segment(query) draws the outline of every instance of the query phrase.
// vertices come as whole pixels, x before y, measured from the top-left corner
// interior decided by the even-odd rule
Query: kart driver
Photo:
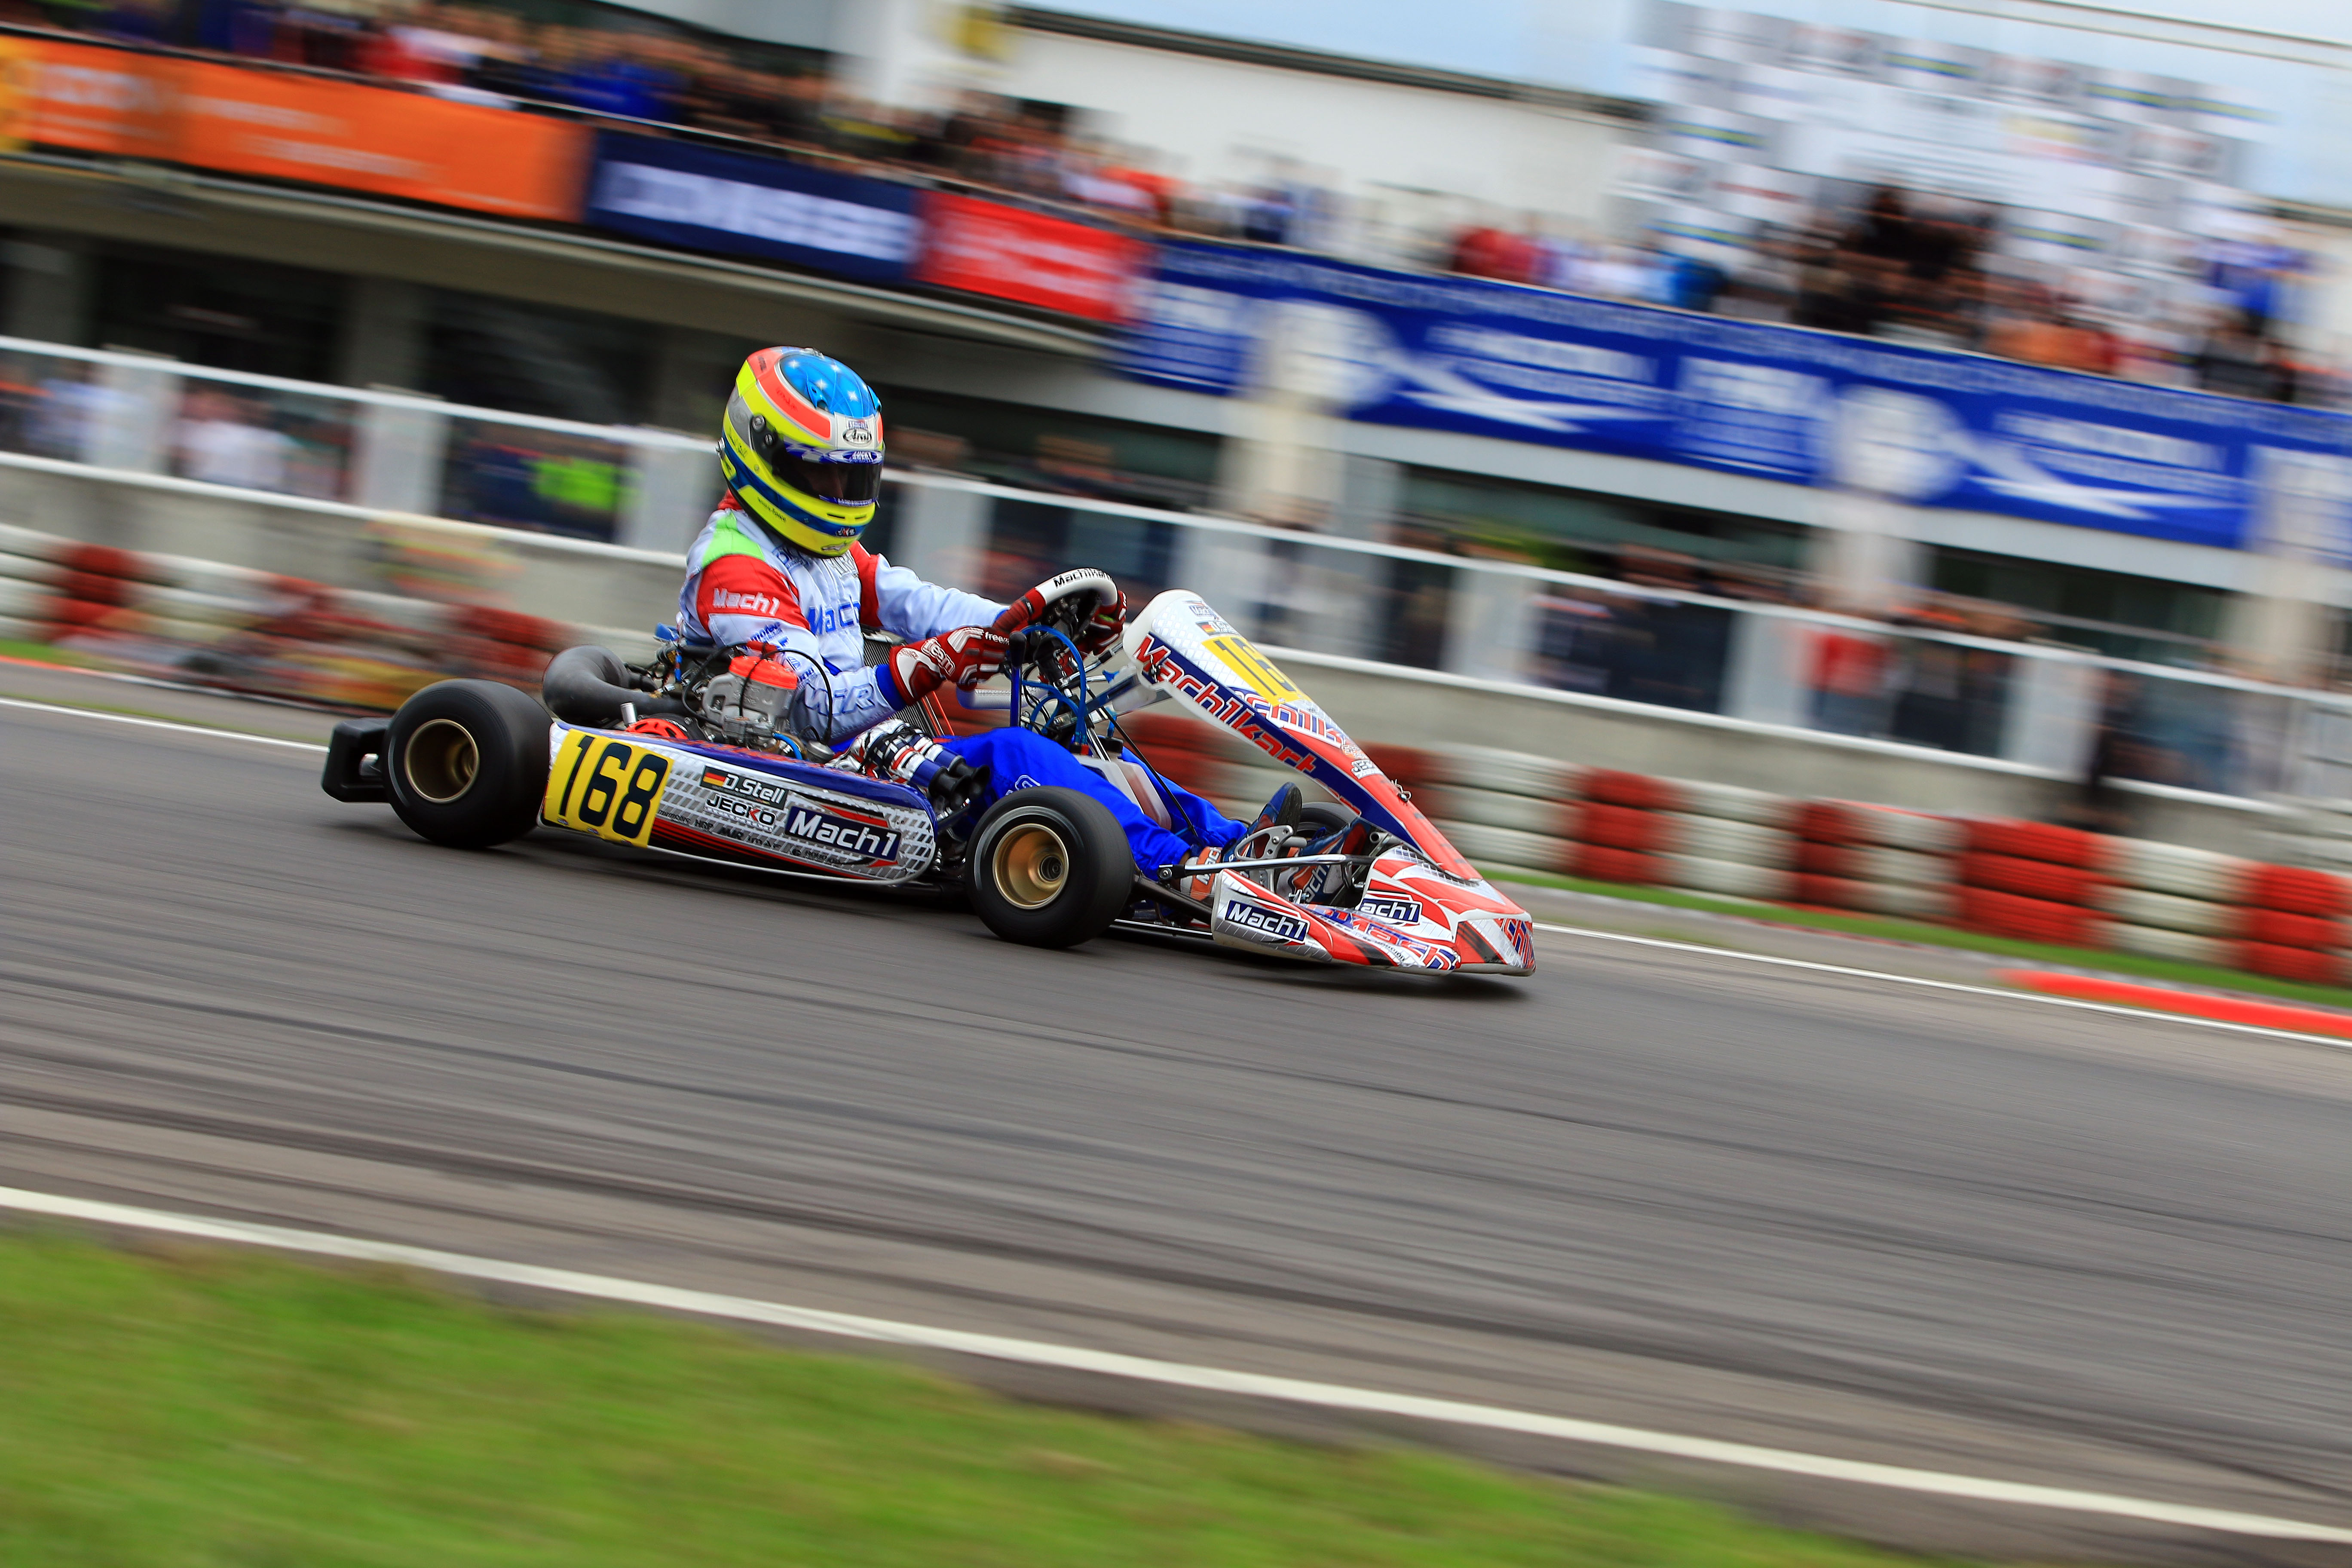
[[[982,772],[982,798],[990,804],[1015,788],[1051,785],[1076,789],[1104,803],[1125,830],[1136,862],[1146,875],[1231,845],[1246,833],[1297,824],[1302,803],[1297,785],[1284,785],[1255,824],[1242,825],[1164,779],[1153,811],[1056,743],[1018,726],[933,742],[892,720],[899,710],[948,686],[970,689],[1001,672],[1009,645],[990,625],[1005,606],[932,583],[867,551],[857,541],[876,512],[886,448],[876,394],[846,365],[807,348],[771,347],[751,354],[740,369],[724,416],[719,456],[728,492],[690,548],[677,626],[688,651],[759,644],[799,676],[790,716],[794,731],[841,746],[852,764],[913,780],[909,759],[943,752]],[[1106,652],[1119,637],[1127,608],[1123,596],[1097,612],[1075,640],[1089,658]],[[863,633],[877,629],[904,639],[877,668],[865,666]]]

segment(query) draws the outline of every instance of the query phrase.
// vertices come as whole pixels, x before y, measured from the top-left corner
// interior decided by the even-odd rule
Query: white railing
[[[1033,491],[944,474],[893,473],[875,542],[926,574],[1007,596],[1066,564],[1104,566],[1136,593],[1180,584],[1200,590],[1253,636],[1286,647],[1738,720],[1918,745],[2059,774],[2081,774],[2107,731],[2106,763],[2122,775],[2202,793],[2338,798],[2352,794],[2352,698],[2031,644],[1881,625],[1804,609],[1655,588],[1525,564],[1275,529],[1240,521]],[[427,513],[674,554],[719,493],[710,437],[647,428],[603,426],[195,366],[161,358],[0,338],[0,458],[46,468],[109,470],[154,486],[186,480],[262,491],[318,510]]]
[[[1767,724],[1916,745],[2080,777],[2107,730],[2106,765],[2121,775],[2200,794],[2337,797],[2352,793],[2352,696],[2279,686],[2214,672],[2100,657],[2075,649],[1880,624],[1796,607],[1656,588],[1527,564],[1308,534],[1231,520],[1030,491],[945,475],[896,474],[877,538],[883,549],[923,572],[1005,596],[1062,565],[1097,564],[1143,592],[1180,583],[1202,593],[1252,636],[1276,646]]]
[[[169,475],[378,510],[446,516],[654,548],[675,542],[678,517],[706,510],[719,482],[709,462],[711,439],[644,427],[612,426],[456,405],[412,394],[360,390],[195,366],[159,357],[0,337],[0,450],[137,473]]]

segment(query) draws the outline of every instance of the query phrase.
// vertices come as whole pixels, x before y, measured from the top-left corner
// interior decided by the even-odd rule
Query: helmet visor
[[[808,448],[779,445],[769,458],[777,478],[792,488],[819,499],[846,504],[865,504],[878,499],[884,465],[878,454],[853,454],[822,453]]]

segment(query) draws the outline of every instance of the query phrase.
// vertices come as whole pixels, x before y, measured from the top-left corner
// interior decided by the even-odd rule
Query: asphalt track
[[[1000,944],[963,912],[656,862],[544,831],[495,853],[444,852],[415,840],[382,807],[340,807],[317,792],[315,752],[0,708],[0,1185],[321,1229],[852,1312],[1895,1464],[2352,1526],[2352,1051],[1545,933],[1533,980],[1413,981],[1293,969],[1127,939],[1046,954]],[[1509,1458],[1687,1486],[1895,1540],[2044,1555],[2252,1557],[2258,1546],[2033,1510],[2002,1511],[1521,1445]],[[245,729],[315,736],[311,715],[217,704]],[[2282,1559],[2342,1562],[2341,1548],[2274,1548]]]

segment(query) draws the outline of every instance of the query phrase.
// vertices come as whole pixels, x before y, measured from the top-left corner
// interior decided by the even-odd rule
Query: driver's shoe
[[[1223,858],[1224,850],[1215,847],[1208,847],[1187,858],[1184,865],[1197,871],[1205,870],[1205,874],[1184,877],[1178,879],[1178,890],[1197,902],[1207,901],[1213,889],[1216,864]]]
[[[1271,827],[1294,829],[1300,819],[1305,804],[1302,790],[1294,784],[1286,783],[1277,789],[1263,809],[1244,831],[1243,838],[1254,837]]]

